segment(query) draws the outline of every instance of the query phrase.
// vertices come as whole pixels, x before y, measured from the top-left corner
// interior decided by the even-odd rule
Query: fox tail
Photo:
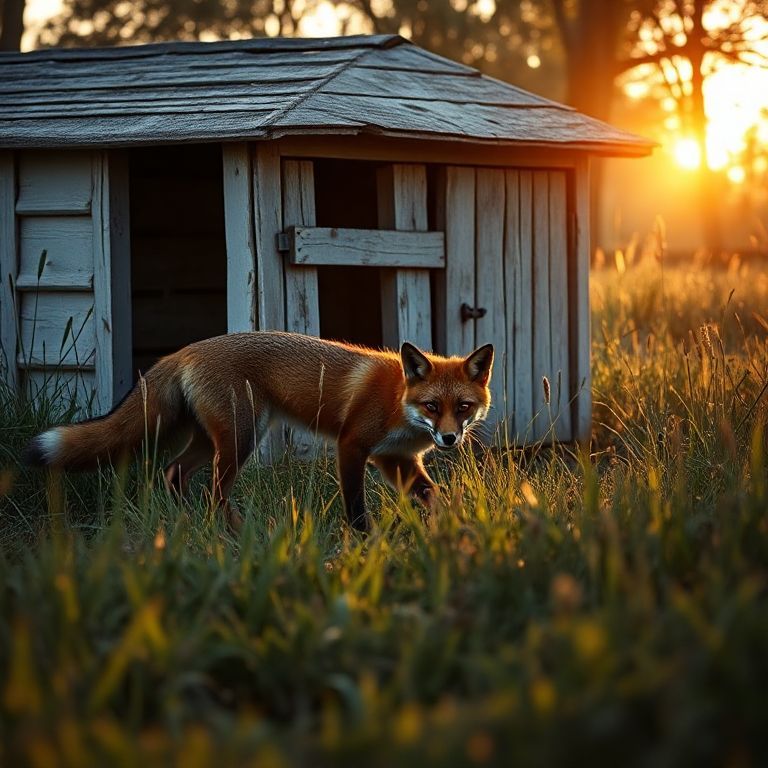
[[[100,463],[118,461],[138,447],[146,435],[151,439],[166,432],[174,426],[184,409],[184,397],[176,372],[178,367],[172,358],[165,358],[151,368],[147,374],[111,412],[104,416],[69,425],[54,427],[34,437],[25,448],[21,458],[27,465],[68,470],[94,470]]]

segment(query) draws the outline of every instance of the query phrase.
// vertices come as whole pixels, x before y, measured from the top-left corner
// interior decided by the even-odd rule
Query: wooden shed
[[[424,50],[396,35],[321,39],[267,39],[214,43],[174,43],[106,49],[56,50],[0,55],[0,359],[8,382],[32,391],[56,381],[104,412],[156,358],[194,340],[235,330],[284,329],[391,348],[406,340],[441,353],[464,353],[486,341],[496,344],[493,421],[516,443],[548,437],[565,441],[588,436],[590,429],[588,167],[590,154],[643,156],[652,148],[646,141]],[[551,400],[545,404],[542,377],[551,383]]]

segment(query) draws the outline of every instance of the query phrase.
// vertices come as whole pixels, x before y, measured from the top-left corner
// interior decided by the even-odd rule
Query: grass
[[[460,457],[435,468],[446,490],[444,508],[430,519],[374,483],[369,491],[377,522],[372,536],[362,540],[344,527],[330,463],[248,468],[236,491],[246,527],[236,538],[199,503],[189,508],[169,501],[151,467],[51,479],[19,468],[15,460],[25,439],[67,408],[58,401],[21,402],[4,393],[0,414],[0,764],[46,766],[178,766],[599,764],[628,766],[759,765],[768,763],[765,693],[768,683],[768,509],[765,449],[768,279],[757,267],[666,269],[651,257],[629,266],[623,258],[593,274],[595,429],[592,454],[545,450]]]

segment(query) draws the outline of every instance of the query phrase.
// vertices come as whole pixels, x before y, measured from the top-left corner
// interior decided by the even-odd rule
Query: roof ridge
[[[267,120],[262,127],[267,130],[273,125],[309,99],[349,67],[358,62],[359,59],[371,52],[370,48],[363,48],[357,55],[345,62],[340,62],[338,67],[334,69],[331,73],[324,78],[320,79],[316,86],[298,95],[295,100],[284,107],[276,111],[274,115]],[[374,49],[399,45],[408,41],[399,35],[391,35],[386,37],[390,38],[389,44],[385,46],[383,45]]]
[[[63,48],[59,47],[43,48],[21,53],[17,52],[0,52],[0,61],[6,63],[61,59],[70,61],[81,57],[88,60],[100,59],[141,58],[169,54],[181,55],[207,52],[248,51],[278,52],[359,49],[380,50],[407,42],[403,37],[397,34],[387,34],[373,35],[359,34],[328,37],[254,37],[237,40],[220,40],[214,41],[184,40],[162,41],[129,45]]]

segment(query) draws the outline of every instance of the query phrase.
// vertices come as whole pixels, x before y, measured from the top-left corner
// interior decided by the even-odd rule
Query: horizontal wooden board
[[[327,266],[332,265],[419,268],[445,268],[445,237],[443,232],[415,232],[332,228],[324,227],[293,227],[288,230],[290,241],[290,262],[297,265]]]
[[[92,293],[21,293],[20,312],[21,349],[18,357],[19,365],[30,364],[36,366],[56,366],[60,364],[67,366],[93,365],[95,352],[95,326],[92,308],[94,301]]]
[[[45,265],[39,281],[42,286],[56,285],[85,286],[92,285],[93,271],[93,225],[90,216],[42,216],[31,217],[23,216],[20,223],[20,257],[19,280],[23,286],[37,285],[38,273],[42,251],[46,251]]]
[[[17,214],[39,214],[62,213],[86,214],[90,212],[92,193],[92,165],[90,153],[79,151],[38,151],[21,152],[18,159],[18,194],[16,208]]]

